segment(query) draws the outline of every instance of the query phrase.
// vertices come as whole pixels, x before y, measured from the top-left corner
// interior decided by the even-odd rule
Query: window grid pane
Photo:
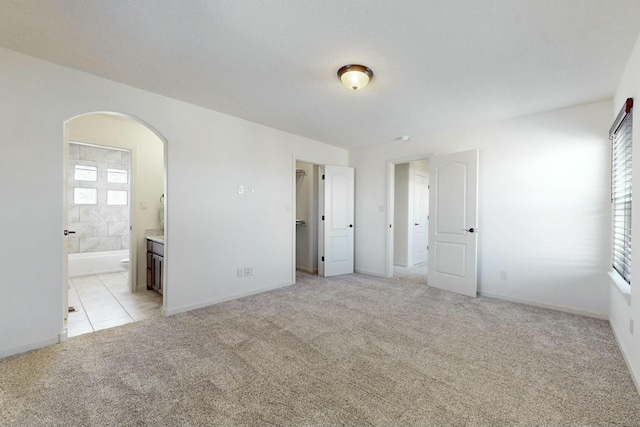
[[[76,164],[74,168],[74,180],[79,181],[90,181],[94,182],[97,181],[97,166],[92,166],[82,165]]]
[[[107,205],[112,205],[123,206],[128,204],[128,192],[125,190],[107,190]]]
[[[128,171],[123,169],[107,168],[107,183],[121,183],[125,184],[128,183]]]
[[[82,188],[74,187],[74,198],[73,203],[76,204],[88,205],[93,205],[97,204],[97,196],[98,190],[94,188]]]

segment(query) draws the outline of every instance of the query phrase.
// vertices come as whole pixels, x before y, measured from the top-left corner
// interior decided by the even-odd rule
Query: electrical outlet
[[[252,267],[245,267],[244,270],[244,276],[252,276],[253,274],[253,272]]]
[[[507,271],[500,271],[500,278],[504,280],[507,280]]]
[[[240,278],[244,276],[244,269],[242,268],[238,268],[237,271],[237,277]]]

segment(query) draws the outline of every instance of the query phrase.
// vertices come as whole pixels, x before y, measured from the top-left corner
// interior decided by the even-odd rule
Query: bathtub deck
[[[75,308],[76,312],[70,312],[66,323],[68,336],[71,337],[136,321],[161,316],[162,296],[156,292],[147,290],[130,293],[128,286],[128,272],[122,272],[69,278],[69,305]]]

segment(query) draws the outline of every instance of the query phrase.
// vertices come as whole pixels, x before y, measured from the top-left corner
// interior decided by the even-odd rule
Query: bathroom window
[[[128,192],[123,190],[107,190],[107,205],[116,205],[123,206],[128,204]]]
[[[77,181],[93,181],[93,182],[97,181],[97,166],[92,166],[76,164],[74,168],[74,179]]]
[[[93,205],[97,204],[97,194],[98,190],[94,188],[82,188],[74,187],[73,203],[76,204],[89,205]]]
[[[107,168],[107,183],[120,183],[124,184],[128,183],[128,171],[123,169]]]

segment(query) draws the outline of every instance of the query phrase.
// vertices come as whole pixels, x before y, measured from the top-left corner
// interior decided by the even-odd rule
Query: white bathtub
[[[123,265],[122,261],[129,258],[129,249],[121,250],[68,254],[68,273],[69,277],[73,277],[100,274],[123,271],[127,271],[128,267]]]

